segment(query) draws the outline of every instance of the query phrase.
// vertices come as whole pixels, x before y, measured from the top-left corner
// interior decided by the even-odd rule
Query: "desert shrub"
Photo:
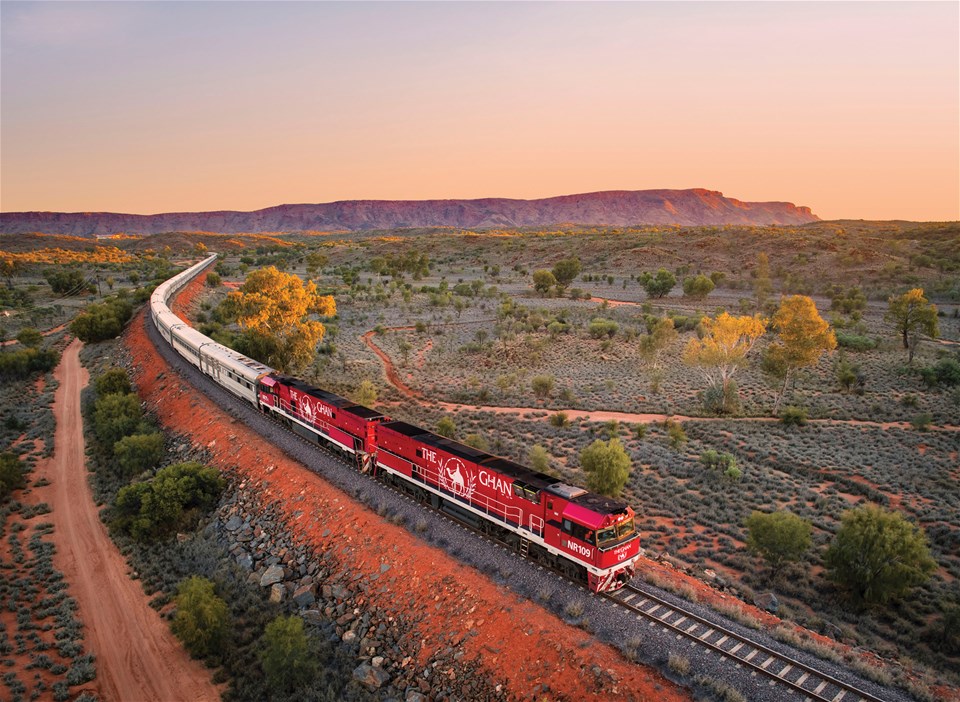
[[[564,428],[570,426],[570,421],[566,412],[558,412],[550,416],[549,421],[552,426],[559,428]]]
[[[710,277],[700,274],[683,280],[683,291],[685,295],[694,299],[703,299],[716,288],[714,282]]]
[[[183,643],[193,657],[203,657],[218,650],[224,641],[228,628],[228,608],[226,602],[217,596],[214,591],[214,583],[207,579],[199,576],[191,576],[180,583],[175,601],[177,608],[171,628],[173,632]]]
[[[610,338],[614,337],[619,329],[619,325],[614,321],[599,317],[592,319],[588,327],[588,332],[592,338],[599,339],[606,337]]]
[[[270,687],[288,691],[308,682],[316,672],[319,662],[311,649],[302,618],[295,616],[279,616],[266,626],[261,642],[260,661]]]
[[[928,412],[924,412],[913,417],[910,421],[911,426],[918,431],[928,431],[933,421],[933,416]]]
[[[93,289],[92,283],[86,279],[82,271],[75,269],[52,269],[45,272],[44,276],[54,293],[65,296],[71,296],[80,294],[89,291]]]
[[[114,444],[124,437],[135,433],[140,425],[142,418],[142,414],[139,398],[133,393],[126,394],[113,394],[100,397],[95,404],[93,420],[93,428],[98,439],[106,449],[112,450]]]
[[[131,384],[127,373],[124,369],[114,366],[97,377],[94,384],[98,396],[101,397],[112,394],[129,394],[132,390]]]
[[[475,433],[471,433],[464,437],[463,442],[465,444],[481,451],[489,451],[489,442],[481,434]]]
[[[0,501],[4,500],[15,490],[25,487],[25,481],[23,467],[20,458],[15,454],[11,452],[5,452],[0,455]]]
[[[704,411],[713,414],[737,414],[741,408],[737,381],[729,380],[726,385],[718,384],[709,386],[699,394]]]
[[[954,358],[943,358],[935,366],[926,367],[920,370],[921,377],[925,385],[932,388],[938,386],[944,386],[949,387],[960,385],[960,362]]]
[[[164,457],[164,438],[162,433],[158,432],[152,433],[140,433],[124,437],[115,443],[113,451],[117,464],[124,476],[130,477],[144,471],[156,468]]]
[[[792,406],[786,406],[783,411],[780,418],[783,424],[789,426],[803,426],[807,423],[808,415],[807,410],[803,408]]]
[[[36,328],[30,327],[25,327],[18,332],[16,337],[17,341],[25,347],[32,348],[39,348],[43,342],[43,336]]]
[[[212,271],[207,274],[205,281],[208,287],[215,288],[220,287],[222,282],[221,277],[217,272]]]
[[[376,403],[378,394],[376,385],[369,380],[363,380],[355,390],[352,395],[352,399],[359,404],[369,407]]]
[[[132,305],[125,299],[114,297],[103,303],[90,305],[85,312],[77,316],[70,326],[71,332],[84,342],[96,342],[117,337],[121,332],[125,323],[132,317]]]
[[[527,458],[530,467],[539,472],[546,473],[550,470],[550,454],[541,444],[536,444],[530,448]]]
[[[769,564],[775,576],[786,563],[798,561],[810,547],[812,542],[811,537],[812,527],[810,522],[786,511],[767,513],[753,511],[745,524],[748,530],[748,547],[762,556]]]
[[[554,387],[555,379],[552,375],[540,375],[532,377],[531,381],[531,388],[535,395],[540,398],[545,398],[550,396]]]
[[[173,532],[192,527],[201,515],[213,507],[226,484],[216,469],[193,462],[169,466],[161,470],[150,480],[123,487],[117,495],[114,505],[114,514],[111,526],[139,541],[147,541],[163,537]]]
[[[667,433],[669,443],[671,447],[676,450],[680,450],[687,441],[687,436],[681,425],[676,420],[665,420],[664,427]]]
[[[851,333],[841,330],[836,330],[836,338],[838,347],[845,348],[859,352],[868,351],[876,348],[878,344],[876,340],[866,336]]]
[[[0,379],[8,380],[13,379],[25,379],[37,372],[46,372],[53,369],[59,361],[59,355],[54,349],[23,348],[18,350],[0,353]]]
[[[449,438],[454,438],[456,431],[456,426],[452,418],[445,416],[440,419],[437,425],[436,432],[438,435]]]

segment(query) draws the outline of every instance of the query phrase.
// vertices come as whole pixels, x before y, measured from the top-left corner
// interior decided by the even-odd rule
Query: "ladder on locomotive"
[[[519,551],[520,555],[525,557],[528,556],[529,551],[530,541],[526,538],[521,536],[520,540]]]

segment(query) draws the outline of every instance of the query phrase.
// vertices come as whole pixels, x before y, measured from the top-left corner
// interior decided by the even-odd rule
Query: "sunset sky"
[[[224,209],[251,210],[283,203],[315,203],[345,199],[530,198],[600,190],[704,187],[748,201],[785,200],[810,207],[822,218],[960,220],[960,6],[959,2],[549,3],[318,3],[298,2],[28,3],[0,2],[2,53],[0,65],[0,210],[106,211],[144,213]]]

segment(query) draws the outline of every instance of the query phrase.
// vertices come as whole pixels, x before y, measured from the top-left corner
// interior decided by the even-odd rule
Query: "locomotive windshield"
[[[602,547],[609,546],[626,539],[634,534],[635,530],[634,518],[632,518],[610,527],[600,530],[597,534],[597,546]]]

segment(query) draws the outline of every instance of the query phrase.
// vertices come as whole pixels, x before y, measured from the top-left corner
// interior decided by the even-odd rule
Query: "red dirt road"
[[[83,431],[80,409],[80,391],[87,384],[88,374],[79,361],[80,341],[74,340],[66,349],[54,376],[60,382],[53,401],[56,424],[54,455],[50,461],[38,467],[38,473],[47,477],[52,483],[49,497],[52,513],[46,516],[56,526],[52,538],[56,546],[55,565],[63,574],[78,605],[78,614],[85,627],[85,645],[96,655],[97,675],[94,685],[103,700],[122,702],[164,702],[176,700],[218,700],[221,692],[210,680],[210,673],[198,662],[191,660],[156,612],[150,608],[139,583],[129,578],[127,564],[110,539],[99,517],[87,479]]]

